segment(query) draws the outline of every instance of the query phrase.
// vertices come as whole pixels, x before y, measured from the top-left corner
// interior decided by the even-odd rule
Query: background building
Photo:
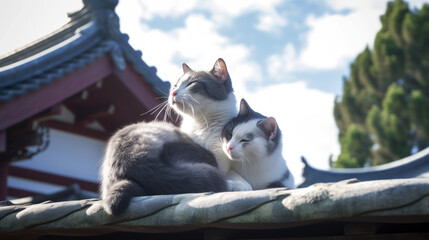
[[[169,92],[169,83],[162,81],[156,74],[156,69],[147,65],[142,59],[142,53],[133,49],[128,43],[128,36],[119,32],[119,19],[114,10],[118,1],[109,1],[93,0],[84,2],[84,7],[79,11],[69,14],[70,21],[58,30],[0,58],[0,171],[1,175],[0,188],[0,199],[41,195],[54,193],[74,184],[74,189],[82,189],[76,198],[96,196],[99,181],[98,172],[106,141],[112,133],[125,125],[135,122],[153,120],[157,115],[143,114],[163,102],[159,98]]]

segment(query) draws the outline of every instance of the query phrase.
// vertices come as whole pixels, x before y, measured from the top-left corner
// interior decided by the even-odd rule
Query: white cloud
[[[268,0],[264,1],[256,0],[236,0],[232,1],[228,0],[212,0],[207,2],[206,8],[216,13],[220,13],[223,15],[227,15],[233,17],[239,16],[249,12],[266,12],[264,13],[272,12],[275,7],[285,1],[282,0]]]
[[[375,10],[381,12],[385,11],[386,4],[389,0],[376,0],[378,1],[370,0],[350,0],[346,1],[342,0],[325,0],[326,5],[336,11],[349,10],[354,10],[352,11],[361,10],[369,10],[367,9]]]
[[[311,15],[307,17],[306,24],[310,28],[305,37],[305,43],[303,49],[298,52],[291,43],[286,43],[283,52],[271,55],[267,60],[267,66],[268,72],[272,78],[280,80],[284,79],[284,76],[290,75],[294,72],[318,70],[329,70],[343,68],[347,67],[354,58],[367,46],[372,47],[376,34],[381,28],[380,16],[384,13],[388,0],[372,1],[374,0],[324,0],[328,7],[336,11],[350,10],[345,14],[343,13],[325,14],[319,17]],[[421,8],[423,3],[429,3],[429,0],[408,0],[410,8]]]
[[[161,0],[163,1],[155,0],[150,1],[142,0],[137,1],[139,2],[133,1],[132,7],[136,8],[140,7],[141,13],[139,16],[146,20],[150,20],[157,16],[163,17],[170,16],[176,17],[190,12],[190,11],[196,7],[198,0]]]
[[[285,78],[285,74],[289,73],[290,72],[295,71],[299,68],[296,53],[295,47],[290,43],[287,43],[283,50],[284,51],[279,54],[274,54],[268,57],[267,62],[267,69],[270,76],[274,79],[284,80]]]
[[[254,27],[259,30],[274,33],[287,24],[286,19],[277,12],[276,7],[285,1],[283,0],[267,0],[263,1],[257,0],[236,0],[232,1],[228,0],[200,0],[199,9],[205,10],[211,12],[211,20],[215,22],[218,27],[228,26],[237,17],[252,13],[256,13],[258,16],[258,21]]]
[[[43,0],[38,1],[3,1],[0,10],[0,25],[1,33],[0,56],[25,45],[52,32],[68,22],[67,12],[78,10],[83,6],[82,2],[79,0],[61,1]]]
[[[320,18],[309,17],[308,23],[312,28],[308,37],[309,44],[302,54],[301,61],[313,68],[330,69],[340,65],[346,61],[343,60],[349,61],[356,57],[358,53],[362,51],[365,45],[372,47],[376,34],[381,28],[380,16],[384,14],[389,0],[380,0],[376,1],[370,0],[325,0],[328,6],[337,11],[350,10],[350,14],[344,15],[335,14],[333,15],[326,15]],[[423,3],[429,3],[429,0],[405,0],[411,9],[422,7]],[[321,57],[328,53],[330,53],[322,64],[317,64]],[[322,46],[326,46],[325,51]]]
[[[254,13],[258,13],[258,21],[254,27],[259,30],[274,33],[287,24],[286,19],[278,13],[275,7],[279,5],[285,0],[267,0],[263,1],[255,0],[236,0],[232,1],[228,0],[165,0],[161,1],[157,0],[142,0],[138,1],[131,1],[133,8],[140,8],[140,15],[143,19],[150,20],[157,16],[162,17],[175,17],[187,15],[195,12],[196,11],[205,11],[210,13],[210,20],[215,23],[216,28],[221,28],[230,25],[234,18],[241,16],[245,14]]]
[[[306,69],[332,69],[347,66],[352,59],[368,45],[372,46],[376,34],[381,27],[379,20],[380,12],[370,9],[359,11],[355,11],[345,15],[339,14],[327,14],[318,18],[311,16],[307,18],[307,24],[311,29],[308,34],[306,46],[300,55],[298,60],[302,67]]]
[[[311,90],[302,82],[290,84],[283,84],[261,88],[254,92],[247,92],[245,83],[251,81],[263,81],[266,76],[262,76],[260,66],[250,58],[250,49],[245,45],[234,43],[226,37],[220,34],[217,24],[201,14],[191,14],[186,17],[185,26],[168,31],[160,31],[142,23],[137,24],[138,12],[132,14],[133,3],[129,1],[124,1],[119,4],[117,11],[120,15],[122,31],[130,34],[130,42],[134,48],[142,50],[144,60],[150,65],[158,67],[158,74],[162,79],[175,80],[182,74],[181,66],[177,61],[186,61],[191,68],[207,70],[211,68],[218,57],[224,58],[228,67],[238,99],[244,96],[255,110],[260,111],[265,115],[271,115],[276,117],[283,132],[284,140],[284,154],[295,175],[300,178],[302,166],[300,162],[300,156],[304,155],[315,165],[322,168],[327,168],[328,158],[331,153],[338,154],[337,132],[332,113],[334,98],[333,94],[328,94],[315,90]],[[285,49],[285,61],[293,61],[295,57],[295,51],[292,45],[288,45]],[[229,10],[233,16],[236,11]]]
[[[429,3],[429,0],[407,0],[408,4],[409,2],[409,7],[412,9],[416,8],[420,9],[424,3]]]
[[[309,28],[306,34],[302,50],[296,50],[294,46],[287,42],[283,52],[271,55],[267,60],[267,66],[270,76],[275,78],[296,72],[319,70],[327,70],[338,69],[347,67],[350,63],[367,45],[372,47],[375,36],[381,27],[379,17],[384,11],[385,4],[378,1],[353,1],[327,0],[328,5],[334,9],[339,11],[347,9],[351,11],[345,14],[325,14],[319,17],[311,15],[307,17],[306,24]]]
[[[275,11],[271,10],[271,11],[264,14],[259,15],[258,19],[259,21],[257,25],[256,24],[256,28],[262,31],[274,33],[278,33],[280,31],[281,27],[284,27],[287,23],[287,22],[286,18]]]
[[[135,11],[130,10],[134,8],[134,4],[130,1],[120,3],[117,10],[121,20],[121,30],[130,34],[130,43],[136,49],[142,50],[144,59],[148,64],[156,66],[158,70],[158,74],[162,79],[175,80],[180,76],[182,72],[180,64],[177,64],[177,60],[186,61],[191,68],[197,69],[210,70],[217,58],[222,57],[226,61],[229,71],[234,74],[232,76],[237,83],[243,86],[244,82],[252,80],[255,81],[261,78],[261,71],[259,66],[249,58],[250,50],[245,46],[241,44],[234,44],[227,38],[218,33],[217,25],[201,14],[191,14],[186,17],[184,27],[174,29],[170,31],[161,31],[150,27],[137,21],[140,13]]]
[[[388,2],[392,2],[392,0],[376,0],[378,1],[370,0],[350,0],[346,1],[342,0],[325,0],[325,3],[331,8],[338,11],[345,10],[366,10],[370,9],[381,12],[379,14],[383,14],[385,10],[387,3]],[[419,8],[420,9],[424,3],[429,3],[429,0],[405,0],[409,5],[411,9],[415,8]]]

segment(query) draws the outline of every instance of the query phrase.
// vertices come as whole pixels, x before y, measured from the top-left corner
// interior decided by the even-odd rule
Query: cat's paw
[[[252,189],[251,185],[245,181],[229,180],[227,180],[228,188],[229,191],[251,191]]]

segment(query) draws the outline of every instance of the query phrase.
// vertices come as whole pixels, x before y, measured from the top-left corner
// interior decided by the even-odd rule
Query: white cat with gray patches
[[[183,63],[182,65],[184,73],[172,87],[170,92],[169,103],[177,113],[183,117],[181,126],[181,130],[190,136],[193,140],[212,152],[215,155],[219,169],[226,174],[228,178],[229,190],[233,191],[252,190],[251,185],[241,177],[238,173],[231,169],[231,162],[222,150],[222,141],[221,137],[222,129],[229,120],[236,116],[237,113],[235,96],[233,92],[232,83],[225,63],[223,59],[219,58],[210,71],[194,71],[187,65]]]
[[[212,153],[195,142],[174,125],[165,122],[153,121],[128,125],[117,132],[109,139],[101,170],[101,197],[103,201],[103,206],[108,214],[119,215],[125,211],[133,196],[188,193],[228,191],[228,187],[225,176],[217,167],[216,159]]]
[[[227,123],[222,131],[223,144],[222,148],[224,152],[232,162],[231,167],[241,175],[255,190],[260,189],[280,187],[294,188],[294,178],[288,168],[285,160],[282,155],[281,132],[274,117],[266,117],[257,112],[253,111],[243,98],[240,104],[240,110],[237,116]]]

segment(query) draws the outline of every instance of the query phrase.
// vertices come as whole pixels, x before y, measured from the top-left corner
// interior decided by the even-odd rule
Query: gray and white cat
[[[170,90],[169,103],[177,113],[183,117],[181,126],[181,130],[190,136],[193,140],[211,151],[215,156],[219,167],[222,172],[226,173],[228,178],[229,190],[235,191],[240,190],[252,190],[251,185],[231,168],[231,162],[222,150],[222,141],[221,134],[225,124],[237,114],[236,101],[232,86],[232,82],[223,59],[219,58],[210,71],[194,71],[187,65],[183,63],[182,65],[184,73]]]
[[[279,187],[283,187],[294,188],[294,179],[282,155],[281,132],[276,121],[273,117],[266,117],[257,112],[253,111],[243,98],[240,104],[240,110],[237,116],[227,123],[222,131],[223,145],[222,149],[232,162],[231,167],[241,175],[246,181],[250,183],[253,189],[261,189]]]
[[[144,195],[175,194],[183,193],[212,192],[226,191],[228,189],[225,176],[217,167],[216,159],[212,153],[195,142],[174,125],[164,122],[155,121],[153,122],[132,124],[116,132],[110,139],[107,146],[101,169],[101,194],[104,209],[110,214],[119,215],[127,208],[132,197]]]

